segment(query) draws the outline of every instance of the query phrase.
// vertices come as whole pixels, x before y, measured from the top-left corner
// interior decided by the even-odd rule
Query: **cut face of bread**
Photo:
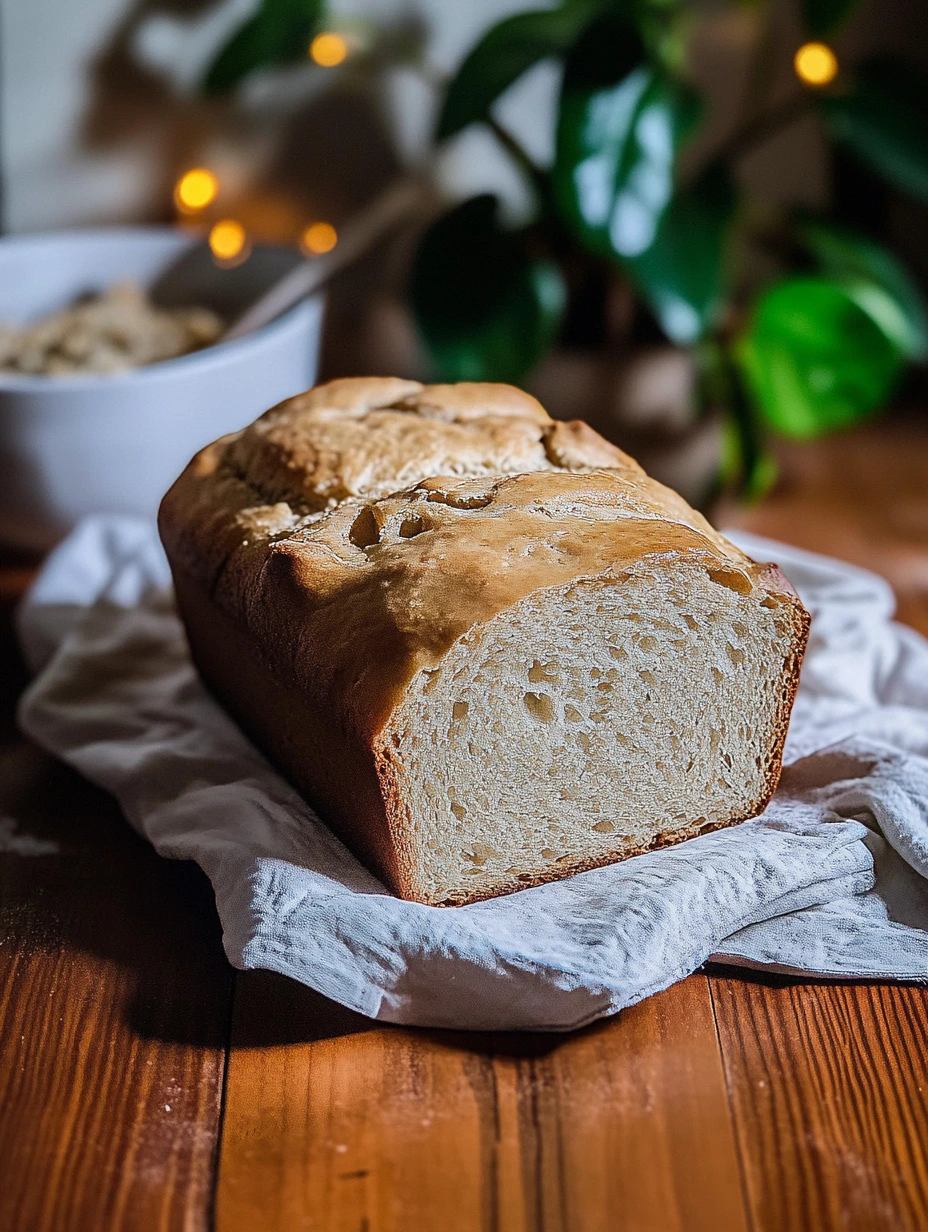
[[[412,381],[340,381],[278,407],[249,428],[200,452],[164,499],[159,521],[193,655],[208,686],[364,862],[398,895],[434,905],[466,903],[580,871],[755,815],[774,792],[809,619],[780,571],[751,561],[683,501],[582,424],[553,424],[535,401],[505,386],[420,386]]]
[[[713,558],[695,550],[672,562],[652,555],[610,574],[536,592],[457,641],[435,670],[420,671],[383,733],[383,754],[408,809],[409,827],[405,856],[411,897],[430,903],[460,903],[538,883],[681,839],[756,814],[773,791],[792,694],[787,675],[793,647],[804,635],[792,603],[752,584],[739,571],[721,569]]]

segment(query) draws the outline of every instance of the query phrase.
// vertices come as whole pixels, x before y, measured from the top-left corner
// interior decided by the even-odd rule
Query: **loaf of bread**
[[[777,567],[753,563],[684,502],[584,424],[553,422],[534,398],[504,385],[427,386],[391,378],[334,381],[275,407],[248,428],[201,450],[165,497],[159,522],[194,660],[208,686],[363,862],[397,894],[429,905],[462,904],[560,878],[757,815],[773,793],[808,629],[808,614]]]

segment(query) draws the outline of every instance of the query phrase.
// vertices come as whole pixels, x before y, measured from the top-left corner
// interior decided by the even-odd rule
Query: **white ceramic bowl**
[[[196,450],[222,434],[244,426],[271,405],[312,385],[316,375],[323,303],[319,298],[305,301],[254,335],[122,374],[63,377],[23,376],[0,372],[0,540],[34,550],[53,545],[81,516],[102,511],[154,516],[162,495]],[[0,239],[0,321],[29,322],[66,305],[82,293],[128,279],[149,287],[192,241],[172,228],[102,229]],[[258,248],[245,265],[258,268],[266,251]]]

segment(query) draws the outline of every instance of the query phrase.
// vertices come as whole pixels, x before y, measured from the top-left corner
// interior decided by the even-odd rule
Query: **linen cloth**
[[[171,598],[169,573],[153,525],[109,516],[86,521],[52,554],[18,614],[21,640],[37,676],[21,702],[21,724],[34,739],[117,796],[129,821],[166,857],[193,859],[212,882],[227,955],[234,966],[279,971],[372,1018],[401,1023],[475,1029],[570,1029],[628,1006],[675,982],[709,959],[827,977],[928,978],[928,642],[891,620],[894,599],[885,581],[851,566],[743,534],[731,535],[751,556],[779,561],[813,615],[812,634],[790,730],[780,790],[761,818],[559,882],[466,907],[434,908],[397,900],[345,849],[204,691],[193,669]]]

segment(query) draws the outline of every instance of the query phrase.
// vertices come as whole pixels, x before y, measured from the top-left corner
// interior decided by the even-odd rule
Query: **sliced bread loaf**
[[[160,522],[195,660],[210,687],[354,850],[397,894],[431,904],[463,903],[558,878],[751,816],[761,810],[773,791],[808,626],[808,616],[778,569],[750,561],[684,502],[584,425],[554,424],[534,401],[505,386],[424,387],[397,381],[358,381],[313,390],[199,454],[165,499]]]

